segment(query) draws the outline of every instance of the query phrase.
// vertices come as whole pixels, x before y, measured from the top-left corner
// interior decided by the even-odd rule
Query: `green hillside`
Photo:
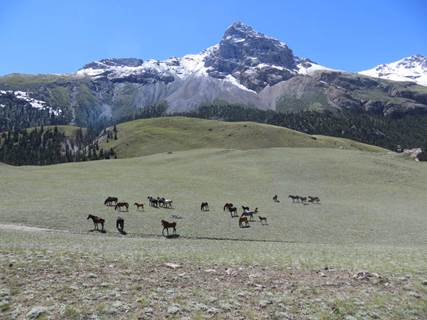
[[[385,150],[381,148],[345,139],[322,136],[312,136],[286,128],[250,122],[228,122],[181,117],[164,117],[131,121],[117,125],[118,140],[110,139],[107,144],[106,137],[100,138],[100,146],[106,150],[113,148],[120,158],[126,158],[166,152],[187,150],[203,148],[220,148],[241,150],[278,147],[340,148],[345,149],[379,152]]]
[[[130,213],[126,215],[129,232],[147,234],[159,234],[159,221],[163,218],[169,219],[172,213],[184,217],[178,222],[180,232],[187,236],[199,236],[290,241],[317,243],[350,243],[410,245],[427,244],[426,231],[427,225],[425,187],[427,176],[424,164],[405,160],[394,155],[347,150],[320,148],[270,148],[251,150],[200,149],[169,154],[165,153],[130,159],[109,160],[38,167],[19,167],[3,166],[1,170],[2,192],[1,197],[0,220],[4,223],[16,223],[84,232],[91,226],[85,219],[88,213],[94,213],[108,219],[108,229],[112,231],[116,212],[102,204],[106,196],[113,195],[132,204],[136,201],[147,202],[147,195],[164,196],[174,200],[175,210],[168,210],[147,208],[145,213],[137,212],[132,206]],[[271,222],[267,229],[257,224],[249,230],[237,229],[237,222],[221,209],[225,202],[234,202],[241,212],[241,205],[260,208],[260,215],[268,216]],[[287,199],[288,194],[315,195],[321,197],[321,205],[295,205]],[[202,201],[208,201],[211,206],[211,213],[202,215],[199,206]],[[279,194],[280,204],[275,204],[271,199],[274,194]]]

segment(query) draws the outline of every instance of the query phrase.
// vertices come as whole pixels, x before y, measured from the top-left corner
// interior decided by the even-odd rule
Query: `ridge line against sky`
[[[355,72],[371,68],[378,64],[391,62],[413,54],[427,55],[427,2],[420,0],[396,1],[339,0],[323,1],[307,0],[302,3],[294,1],[264,0],[227,1],[223,0],[209,1],[188,0],[182,1],[143,1],[129,0],[121,1],[107,0],[103,1],[89,0],[60,1],[48,0],[0,0],[0,75],[12,73],[69,73],[77,71],[86,63],[104,58],[132,57],[146,59],[159,59],[199,52],[219,42],[226,28],[236,21],[242,21],[258,31],[287,43],[297,56],[309,58],[328,67]]]

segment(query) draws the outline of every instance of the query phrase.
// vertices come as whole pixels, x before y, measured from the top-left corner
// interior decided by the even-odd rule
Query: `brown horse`
[[[137,207],[137,210],[144,210],[144,203],[139,203],[135,202],[134,205],[135,206]]]
[[[245,216],[241,216],[239,219],[239,227],[241,228],[245,227],[249,227],[249,222],[247,217]]]
[[[94,228],[93,230],[104,232],[104,225],[105,221],[104,219],[94,215],[89,214],[87,218],[88,219],[92,219],[92,220],[94,224]],[[102,229],[100,230],[99,231],[98,225],[101,224]]]
[[[115,206],[117,204],[118,200],[118,198],[117,197],[113,197],[109,196],[104,202],[104,205],[109,206]]]
[[[225,203],[224,207],[224,211],[227,209],[231,208],[232,206],[233,208],[233,204],[231,203]]]
[[[123,208],[127,209],[124,211],[128,211],[129,207],[129,204],[126,202],[118,202],[115,206],[115,210],[116,210],[122,211],[122,207]]]
[[[176,227],[177,223],[175,222],[169,222],[165,220],[161,220],[161,223],[163,227],[162,232],[163,237],[165,229],[167,232],[168,237],[169,235],[168,229],[170,228],[174,228],[173,229],[174,234],[176,234]]]

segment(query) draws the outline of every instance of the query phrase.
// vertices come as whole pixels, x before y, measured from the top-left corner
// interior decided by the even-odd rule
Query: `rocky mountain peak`
[[[276,39],[267,36],[254,30],[253,28],[241,22],[236,22],[226,29],[225,33],[216,49],[205,60],[205,65],[208,69],[209,75],[216,78],[224,78],[230,75],[237,79],[241,84],[254,91],[259,91],[268,85],[273,85],[281,81],[289,79],[297,70],[296,60],[291,49],[285,44]]]

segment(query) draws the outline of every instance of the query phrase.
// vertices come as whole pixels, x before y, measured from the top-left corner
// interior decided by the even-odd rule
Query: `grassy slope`
[[[113,232],[116,213],[102,204],[106,196],[115,195],[127,202],[146,201],[147,195],[163,195],[175,201],[175,210],[149,208],[143,213],[138,212],[132,207],[130,213],[123,213],[128,231],[137,234],[160,234],[159,220],[163,218],[170,219],[170,214],[178,214],[184,218],[178,221],[178,230],[182,235],[248,239],[281,240],[301,243],[346,244],[369,244],[407,246],[427,246],[427,237],[425,231],[427,227],[425,188],[427,173],[424,164],[409,161],[387,154],[334,149],[290,148],[275,148],[243,151],[221,150],[195,150],[170,154],[160,154],[139,158],[58,165],[45,167],[20,167],[2,166],[0,172],[2,184],[0,219],[3,223],[17,223],[71,230],[84,233],[92,226],[86,219],[88,212],[106,217],[108,230]],[[221,210],[225,201],[231,201],[240,207],[244,204],[259,208],[261,215],[269,216],[270,224],[267,228],[257,223],[248,229],[239,229],[236,222]],[[311,194],[320,196],[323,204],[306,206],[290,203],[286,198],[288,194]],[[199,213],[200,201],[208,201],[213,209],[208,213]],[[278,193],[282,201],[279,205],[272,202],[271,196]]]
[[[133,157],[171,151],[187,150],[201,148],[220,148],[246,150],[259,148],[282,147],[324,147],[350,149],[369,151],[384,151],[384,149],[344,139],[321,136],[315,137],[286,128],[248,122],[227,122],[180,117],[167,117],[132,121],[124,123],[118,125],[118,140],[113,140],[106,144],[105,138],[99,146],[105,149],[114,148],[121,158]]]

